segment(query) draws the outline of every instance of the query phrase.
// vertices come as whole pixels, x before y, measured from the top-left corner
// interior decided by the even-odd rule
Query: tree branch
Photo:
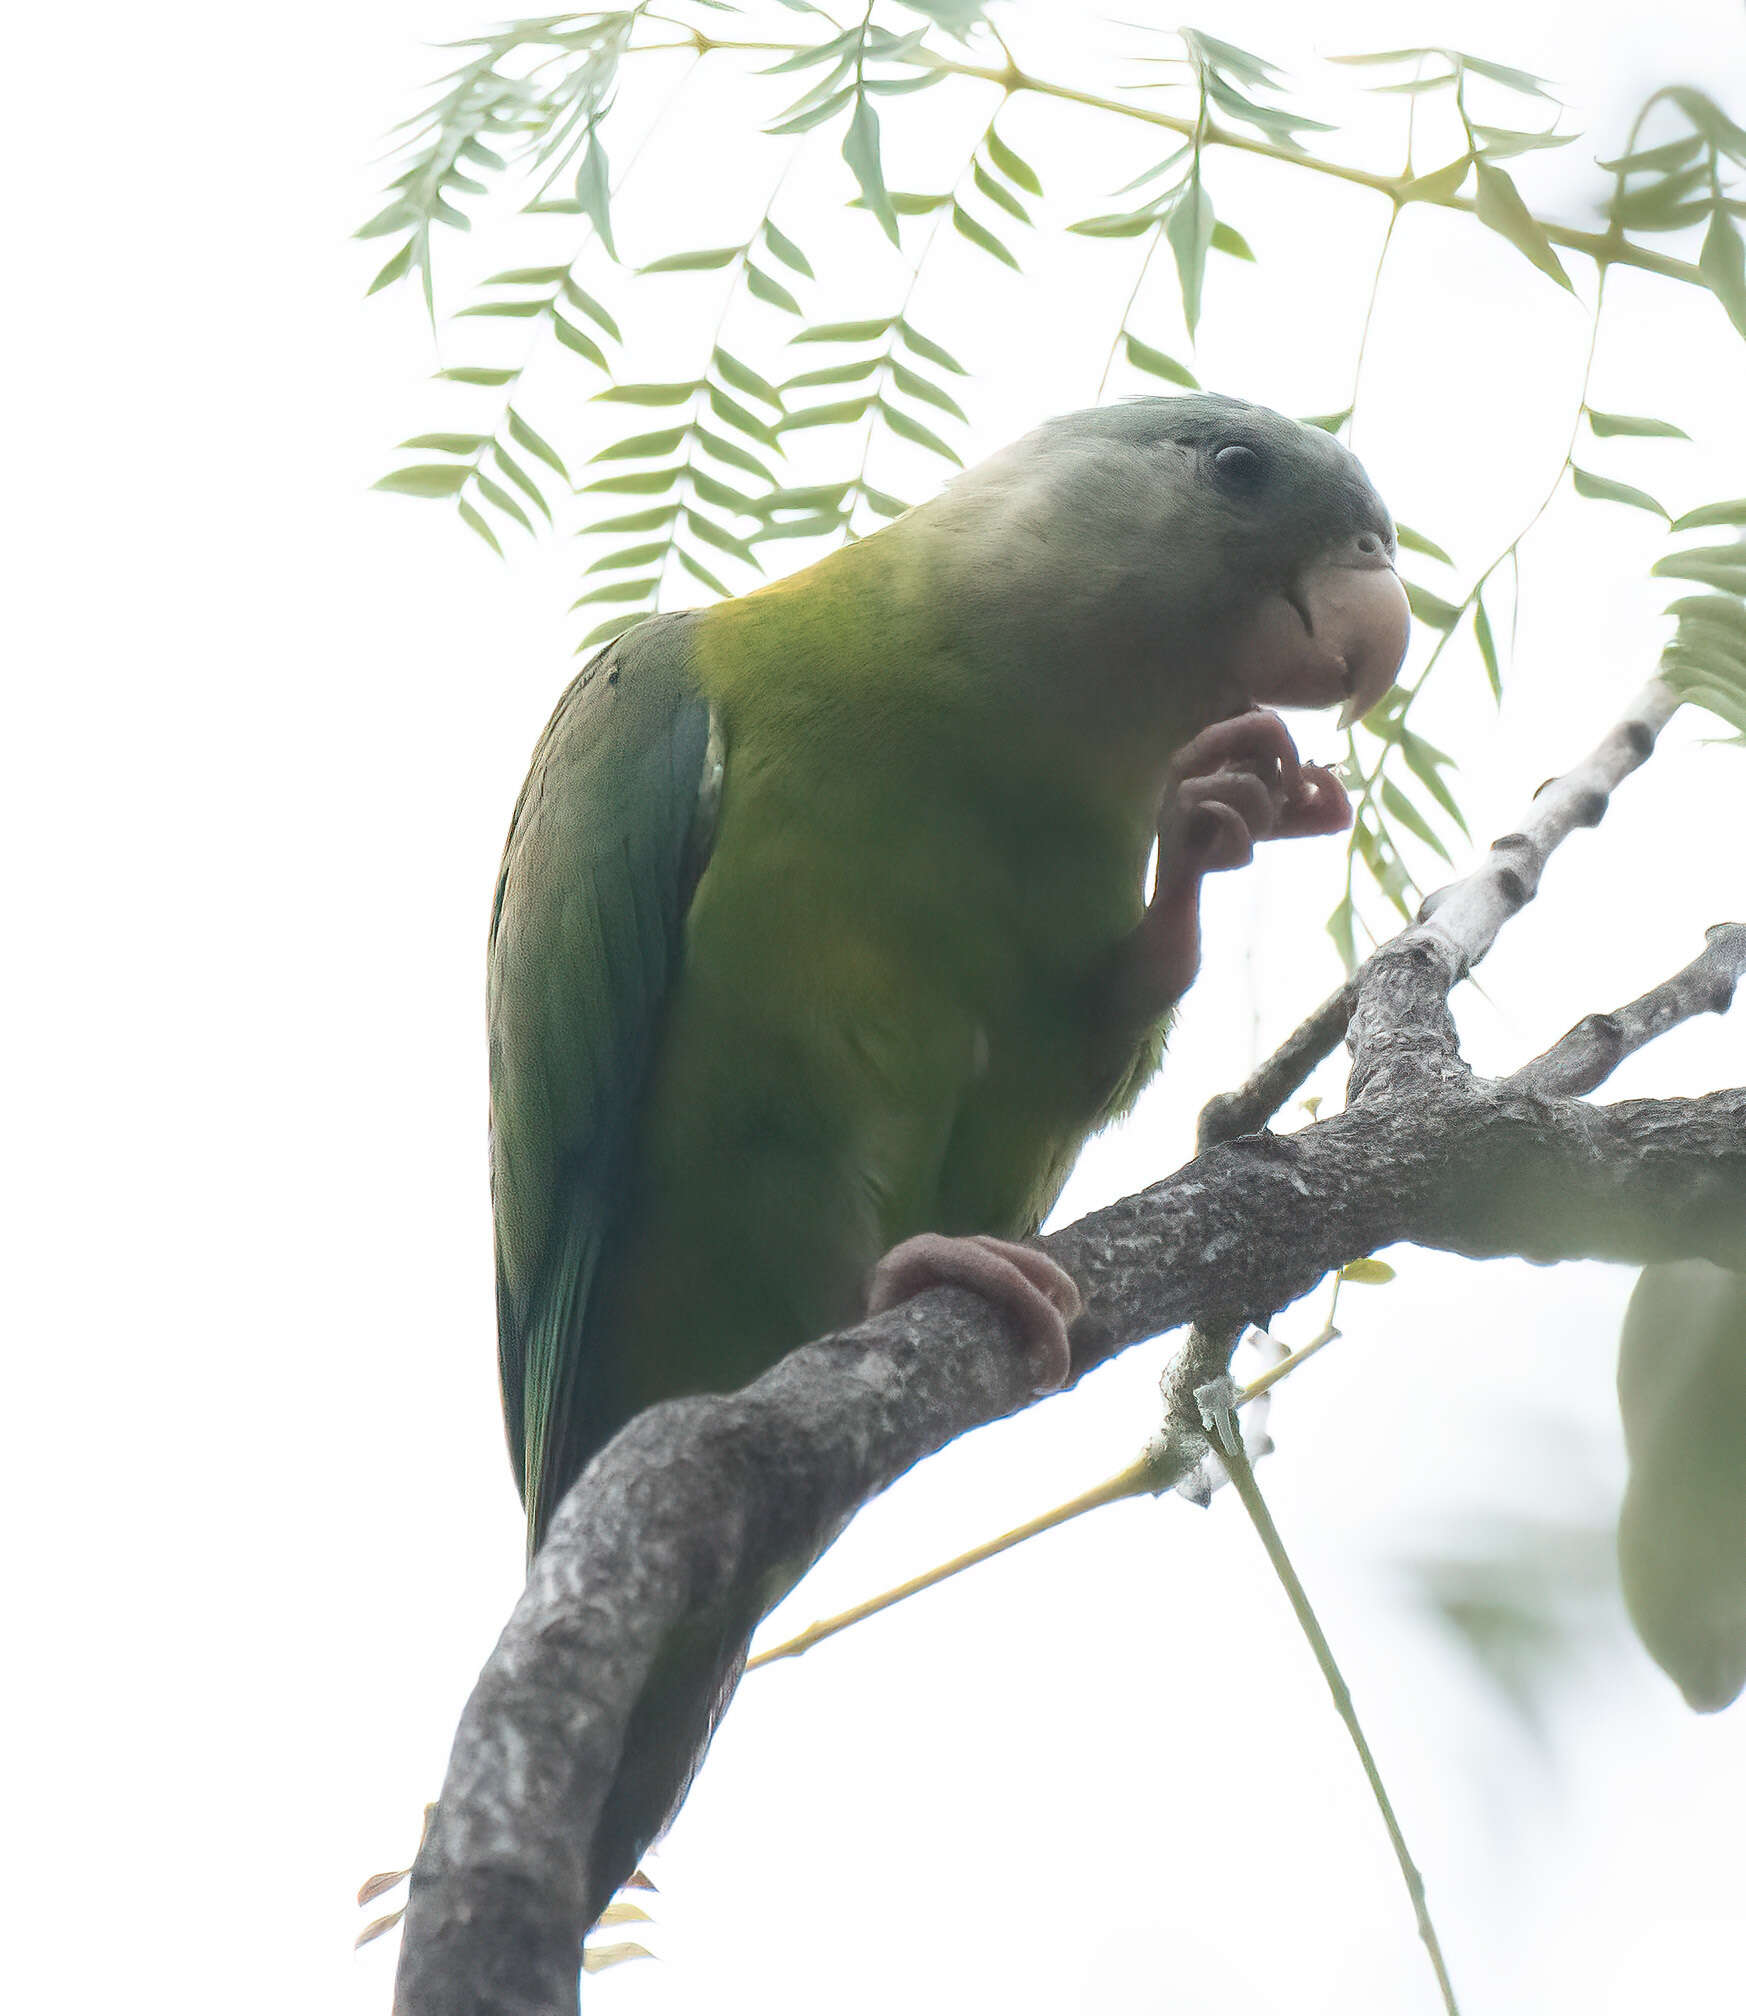
[[[864,1505],[907,1469],[968,1429],[1031,1405],[1023,1360],[992,1309],[965,1291],[942,1290],[796,1352],[740,1393],[664,1403],[636,1419],[598,1456],[563,1502],[525,1590],[461,1720],[441,1801],[414,1870],[396,1998],[398,2016],[563,2016],[577,2008],[580,1939],[681,1800],[742,1669],[752,1630]],[[1611,789],[1646,758],[1675,698],[1656,680],[1586,762],[1542,790],[1523,829],[1500,840],[1476,872],[1426,902],[1424,920],[1368,960],[1354,984],[1352,1100],[1346,1111],[1285,1136],[1256,1133],[1216,1144],[1174,1175],[1038,1242],[1078,1280],[1087,1306],[1073,1330],[1073,1383],[1124,1348],[1193,1320],[1208,1337],[1270,1317],[1342,1264],[1399,1240],[1476,1257],[1605,1258],[1639,1263],[1695,1257],[1746,1268],[1746,1088],[1600,1107],[1473,1075],[1459,1058],[1446,993],[1534,893],[1547,857],[1568,833],[1603,816]]]

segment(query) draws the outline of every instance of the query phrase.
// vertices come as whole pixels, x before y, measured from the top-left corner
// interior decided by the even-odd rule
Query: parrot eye
[[[1236,487],[1245,490],[1257,489],[1265,474],[1265,464],[1261,455],[1254,449],[1244,444],[1235,443],[1219,448],[1213,455],[1213,465],[1220,477]]]

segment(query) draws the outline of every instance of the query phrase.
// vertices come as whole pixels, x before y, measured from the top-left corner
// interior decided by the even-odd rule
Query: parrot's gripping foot
[[[1144,1027],[1176,1003],[1192,983],[1200,961],[1199,905],[1201,884],[1206,875],[1247,865],[1259,841],[1343,832],[1352,819],[1347,793],[1329,768],[1302,762],[1284,722],[1272,711],[1253,708],[1216,723],[1182,747],[1173,761],[1159,814],[1157,882],[1144,918],[1124,946],[1116,986],[1118,1021]]]
[[[1036,1392],[1053,1392],[1065,1384],[1072,1366],[1068,1327],[1084,1305],[1072,1277],[1035,1247],[982,1235],[964,1237],[924,1234],[906,1240],[887,1253],[874,1270],[868,1291],[867,1314],[875,1316],[929,1289],[952,1286],[970,1290],[994,1305],[1015,1326],[1028,1353]]]

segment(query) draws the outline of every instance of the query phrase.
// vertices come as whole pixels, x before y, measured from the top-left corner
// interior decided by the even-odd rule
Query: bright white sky
[[[66,33],[15,25],[15,147],[38,192],[12,206],[15,670],[3,811],[14,902],[10,1447],[3,1467],[15,1536],[9,1985],[18,2008],[386,2012],[392,1942],[352,1960],[357,1880],[408,1855],[464,1695],[518,1588],[521,1531],[497,1425],[484,1147],[482,935],[499,846],[528,750],[569,671],[572,548],[498,564],[436,507],[368,494],[401,435],[467,421],[426,379],[431,353],[411,297],[361,302],[375,254],[346,235],[376,205],[378,136],[437,66],[421,46],[488,21],[478,0],[147,11],[98,2]],[[747,1685],[655,1870],[661,1961],[602,1977],[588,2003],[623,2015],[834,2009],[1410,2014],[1435,2006],[1404,1898],[1353,1758],[1238,1507],[1171,1502],[1113,1510]],[[1394,1561],[1485,1512],[1604,1515],[1623,1474],[1610,1387],[1626,1274],[1397,1255],[1398,1283],[1347,1296],[1344,1339],[1281,1396],[1264,1482],[1350,1676],[1428,1882],[1466,2009],[1487,2016],[1718,2006],[1738,1992],[1746,1711],[1703,1722],[1620,1640],[1554,1694],[1548,1750],[1536,1752],[1404,1600]],[[1584,316],[1507,248],[1444,216],[1412,215],[1383,295],[1357,443],[1396,509],[1472,566],[1519,523],[1563,447]],[[1710,921],[1742,914],[1741,759],[1692,721],[1557,869],[1462,1011],[1475,1063],[1503,1067],[1684,963]],[[1501,831],[1538,781],[1583,751],[1654,662],[1656,521],[1616,507],[1564,504],[1531,544],[1519,652],[1501,720],[1458,664],[1428,726],[1463,755],[1475,831]],[[1732,0],[1396,1],[1315,9],[1322,52],[1439,38],[1559,77],[1594,142],[1522,164],[1526,189],[1581,222],[1592,168],[1652,84],[1686,77],[1746,111],[1746,34]],[[1158,1090],[1074,1179],[1070,1215],[1178,1164],[1197,1109],[1327,990],[1338,845],[1291,848],[1216,893],[1207,965]],[[1378,206],[1254,164],[1219,160],[1213,192],[1262,254],[1257,270],[1218,262],[1198,356],[1206,381],[1301,413],[1342,404]],[[783,1613],[799,1624],[1014,1522],[1127,1461],[1153,1422],[1157,1347],[925,1467],[866,1516]],[[961,245],[917,315],[972,363],[977,452],[1092,396],[1134,249],[1060,240],[1016,281]],[[1594,400],[1683,422],[1702,444],[1590,443],[1586,460],[1685,507],[1746,489],[1746,354],[1713,302],[1621,273]],[[712,149],[712,95],[696,81],[652,141],[620,228],[630,258],[738,237],[763,194]],[[1015,104],[1007,135],[1043,167],[1057,216],[1087,215],[1151,156],[1142,137],[1118,156],[1076,112]],[[877,310],[879,242],[824,172],[824,142],[789,227],[821,247],[820,317]],[[1618,1074],[1617,1095],[1697,1091],[1746,1077],[1740,1017],[1687,1027]],[[1333,94],[1288,5],[1252,0],[1203,19]],[[1020,57],[1057,72],[1102,45],[1090,11],[1038,4],[1009,17]],[[690,368],[709,283],[676,282],[637,376]],[[1168,350],[1184,344],[1163,275],[1141,323]],[[571,442],[558,390],[534,420]]]

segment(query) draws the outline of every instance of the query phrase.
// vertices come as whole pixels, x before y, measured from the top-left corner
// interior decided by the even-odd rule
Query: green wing
[[[564,1492],[612,1427],[614,1369],[590,1327],[590,1311],[627,1191],[637,1123],[661,1014],[678,962],[686,908],[702,864],[720,760],[710,757],[710,712],[689,678],[694,617],[678,616],[644,623],[596,657],[566,692],[539,743],[511,825],[492,918],[489,964],[491,1123],[501,1382],[510,1453],[528,1517],[530,1555]]]

